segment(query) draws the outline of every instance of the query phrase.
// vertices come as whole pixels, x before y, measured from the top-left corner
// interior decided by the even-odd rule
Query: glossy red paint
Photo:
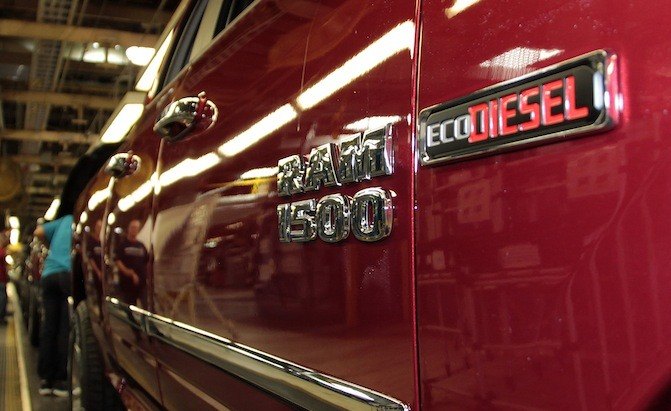
[[[671,374],[671,353],[666,343],[671,331],[668,298],[671,231],[667,220],[671,155],[663,139],[671,124],[666,93],[671,83],[667,68],[671,63],[667,50],[671,29],[663,23],[671,13],[669,5],[602,1],[580,2],[548,1],[531,8],[525,3],[505,1],[477,1],[461,11],[450,2],[424,1],[418,109],[462,97],[480,89],[598,49],[608,49],[618,55],[621,92],[624,97],[623,119],[617,128],[598,135],[455,164],[419,168],[416,177],[416,235],[421,409],[430,410],[457,408],[630,409],[643,407],[663,392]]]
[[[286,409],[289,405],[154,337],[147,336],[107,311],[104,298],[112,298],[396,398],[416,409],[477,408],[627,409],[644,407],[662,393],[671,374],[671,354],[665,343],[671,332],[665,289],[669,279],[671,225],[667,223],[671,153],[664,144],[664,131],[671,126],[664,91],[670,87],[668,5],[548,1],[535,8],[509,1],[334,1],[259,0],[151,102],[121,152],[137,154],[143,162],[138,173],[110,184],[104,173],[91,184],[80,203],[80,212],[99,191],[110,190],[81,223],[86,234],[102,221],[101,279],[92,276],[86,292],[113,375],[139,382],[127,396],[154,401],[164,407]],[[601,134],[480,159],[427,167],[418,164],[415,142],[415,116],[421,110],[597,49],[616,52],[624,110],[617,128]],[[395,192],[392,236],[377,243],[362,243],[351,236],[341,243],[279,243],[276,205],[339,193],[353,196],[359,189],[378,186]],[[273,169],[281,157],[307,154],[317,145],[333,142],[389,122],[394,124],[394,174],[369,181],[279,198]],[[552,84],[478,106],[488,124],[472,137],[478,141],[519,131],[504,121],[513,104],[536,115],[528,128],[564,119],[542,108],[565,103],[567,116],[581,116],[567,85],[566,102],[547,93]],[[173,101],[202,93],[218,107],[218,121],[178,142],[162,140],[151,130],[161,110]],[[146,251],[147,272],[135,281],[130,273],[121,287],[118,243]],[[528,104],[534,94],[543,98],[543,105]]]
[[[404,1],[375,2],[345,1],[291,3],[275,0],[259,0],[150,103],[120,152],[141,157],[140,172],[111,183],[109,195],[89,214],[88,231],[93,221],[103,220],[104,273],[101,290],[91,290],[90,304],[112,298],[241,343],[276,356],[392,396],[408,404],[417,406],[412,240],[413,114],[413,73],[416,66],[415,43],[415,3]],[[186,403],[205,408],[227,407],[264,409],[288,407],[284,401],[244,386],[221,371],[156,339],[146,337],[102,306],[104,328],[114,371],[129,376],[165,407],[177,408]],[[280,158],[293,154],[305,155],[314,147],[393,122],[394,174],[370,181],[279,199],[274,174],[259,175],[259,170],[275,167]],[[394,192],[394,226],[391,236],[378,243],[362,243],[351,236],[341,243],[280,244],[275,209],[279,203],[341,193],[352,195],[360,189],[376,185]],[[178,142],[161,141],[151,129],[161,109],[176,100],[203,92],[218,108],[217,123]],[[139,239],[149,254],[148,271],[139,283],[120,283],[118,248],[134,220],[139,221]],[[102,175],[82,200],[107,187],[109,179]],[[260,129],[267,129],[255,144],[239,148]],[[331,90],[326,83],[334,79],[340,84]],[[277,127],[262,121],[270,115]]]
[[[182,141],[162,144],[159,176],[178,169],[184,172],[175,182],[164,185],[155,200],[154,268],[156,312],[291,361],[395,397],[407,403],[415,404],[414,375],[411,238],[412,194],[408,182],[412,179],[413,155],[411,149],[412,125],[407,122],[411,113],[414,27],[412,2],[305,2],[277,15],[284,2],[260,0],[216,41],[205,54],[191,65],[185,79],[175,87],[175,99],[205,93],[217,106],[221,116],[212,128]],[[336,141],[373,127],[370,118],[382,116],[394,123],[395,170],[393,176],[291,197],[278,198],[275,174],[259,177],[245,177],[257,170],[276,167],[279,159],[294,154],[305,155],[319,144]],[[281,203],[339,193],[352,195],[361,188],[379,186],[396,192],[393,235],[379,243],[364,244],[351,236],[341,243],[279,243],[276,208]],[[164,401],[175,405],[195,394],[173,376],[177,375],[224,404],[237,397],[236,391],[208,391],[208,381],[218,378],[215,369],[190,372],[199,365],[194,358],[179,360],[162,346],[157,357],[168,374],[160,373],[161,384],[169,380],[171,389],[164,391]],[[350,72],[340,73],[341,89],[310,107],[298,97],[369,46],[371,70],[349,79]],[[289,118],[253,145],[236,152],[234,139],[283,106]],[[407,29],[396,35],[401,44],[374,43],[403,23]],[[186,166],[211,162],[209,168],[191,176]],[[189,310],[189,298],[195,298],[196,304]],[[240,44],[232,52],[230,44]]]

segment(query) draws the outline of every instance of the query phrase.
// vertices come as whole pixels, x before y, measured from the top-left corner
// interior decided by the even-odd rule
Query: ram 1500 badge
[[[342,194],[327,195],[318,200],[311,199],[282,204],[277,206],[279,238],[281,242],[305,242],[314,240],[318,237],[326,242],[332,243],[346,240],[351,230],[357,239],[368,242],[378,241],[386,237],[391,233],[393,217],[392,192],[379,187],[359,190],[352,198]],[[278,195],[285,196],[317,190],[323,186],[328,187],[368,180],[374,177],[393,174],[392,126],[388,125],[382,129],[366,132],[346,139],[338,147],[333,143],[324,144],[312,149],[305,164],[300,155],[293,155],[279,160],[277,177]]]

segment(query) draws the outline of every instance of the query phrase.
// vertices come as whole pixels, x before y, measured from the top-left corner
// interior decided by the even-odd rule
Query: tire
[[[103,361],[99,346],[93,332],[87,307],[83,300],[74,311],[70,333],[70,354],[68,364],[68,375],[71,410],[93,410],[110,411],[122,410],[123,406],[117,393],[105,376]]]
[[[29,293],[28,316],[28,322],[27,320],[28,333],[30,344],[34,347],[39,347],[39,341],[41,318],[41,310],[39,306],[39,301],[36,294],[38,292],[30,289]]]

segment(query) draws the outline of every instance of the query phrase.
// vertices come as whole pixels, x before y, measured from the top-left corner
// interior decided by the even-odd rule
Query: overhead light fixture
[[[10,216],[8,219],[9,224],[11,229],[19,229],[20,227],[20,222],[17,216]]]
[[[108,120],[102,130],[101,139],[101,143],[113,143],[121,141],[127,134],[132,127],[142,114],[144,107],[145,94],[141,92],[131,91],[125,95]]]
[[[105,47],[100,47],[98,43],[94,43],[86,48],[82,57],[82,61],[89,63],[103,63],[107,61],[107,51]]]
[[[161,42],[157,52],[156,52],[151,60],[146,66],[144,70],[140,75],[135,87],[135,90],[149,92],[152,88],[155,85],[159,70],[170,45],[173,37],[174,30],[171,30]]]
[[[126,55],[132,64],[140,66],[146,66],[151,60],[155,53],[155,49],[151,47],[132,46],[126,49]]]
[[[10,234],[10,244],[14,245],[19,244],[20,234],[20,230],[18,229],[11,229]]]
[[[59,207],[61,202],[59,198],[54,198],[50,206],[46,212],[44,216],[45,220],[49,220],[49,221],[54,219],[56,215],[56,213]]]

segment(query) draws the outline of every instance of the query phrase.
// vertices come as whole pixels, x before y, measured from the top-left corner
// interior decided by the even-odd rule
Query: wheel
[[[70,333],[70,354],[68,364],[68,377],[70,388],[69,402],[72,410],[99,410],[103,411],[124,409],[118,395],[111,384],[104,375],[104,366],[101,353],[93,332],[87,307],[85,302],[81,302],[77,307],[73,315]]]
[[[29,340],[32,346],[37,347],[39,346],[39,339],[41,319],[41,310],[39,306],[39,301],[37,295],[37,291],[31,289],[29,293],[28,321],[28,330]]]

